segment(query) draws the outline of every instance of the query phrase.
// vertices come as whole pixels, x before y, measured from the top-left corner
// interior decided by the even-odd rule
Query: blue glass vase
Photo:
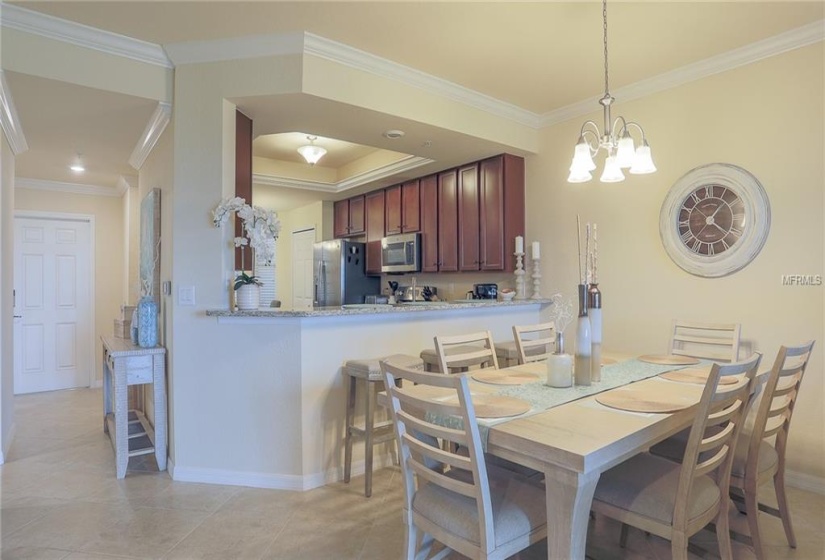
[[[158,308],[157,304],[152,296],[142,296],[137,305],[138,327],[138,345],[141,347],[152,347],[157,346],[158,338]]]

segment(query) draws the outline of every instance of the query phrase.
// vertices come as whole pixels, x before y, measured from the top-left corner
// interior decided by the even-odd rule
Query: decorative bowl
[[[502,302],[503,301],[509,301],[513,299],[515,295],[515,291],[510,291],[506,292],[501,290],[500,294]]]

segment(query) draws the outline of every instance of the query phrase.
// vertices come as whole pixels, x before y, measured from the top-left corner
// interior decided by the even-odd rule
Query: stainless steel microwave
[[[411,233],[385,237],[381,241],[381,269],[383,273],[419,272],[421,260],[421,233]]]

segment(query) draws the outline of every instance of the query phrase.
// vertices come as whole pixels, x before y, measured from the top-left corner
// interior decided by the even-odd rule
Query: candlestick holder
[[[516,277],[515,281],[516,285],[516,294],[513,299],[522,300],[526,299],[525,280],[524,278],[525,272],[523,268],[523,260],[524,252],[515,252],[514,254],[516,258],[516,268],[514,272]]]
[[[530,299],[542,299],[540,292],[541,275],[540,270],[540,258],[532,258],[533,271],[532,275],[533,281],[533,293]]]

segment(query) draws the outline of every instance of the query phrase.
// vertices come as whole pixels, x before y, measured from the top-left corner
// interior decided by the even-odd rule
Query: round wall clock
[[[754,259],[765,243],[770,227],[770,206],[766,192],[757,179],[746,170],[730,164],[715,163],[693,169],[680,178],[669,191],[660,211],[660,234],[665,250],[675,263],[689,273],[706,277],[721,277],[741,269]]]

